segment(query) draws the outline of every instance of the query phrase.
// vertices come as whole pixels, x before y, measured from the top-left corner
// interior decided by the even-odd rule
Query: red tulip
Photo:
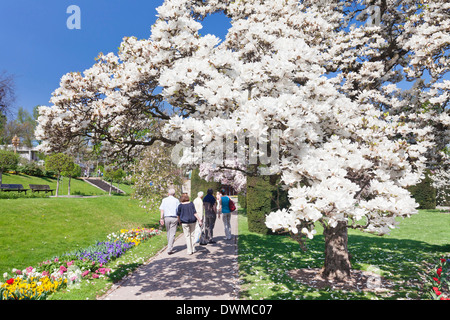
[[[14,283],[14,279],[12,278],[9,279],[5,282],[10,285],[12,285]]]
[[[438,296],[442,294],[438,289],[437,287],[433,287],[433,289],[437,296]]]

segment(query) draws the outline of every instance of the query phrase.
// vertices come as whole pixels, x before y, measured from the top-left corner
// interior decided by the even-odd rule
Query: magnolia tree
[[[244,172],[238,169],[244,167],[241,165],[239,165],[234,161],[225,160],[224,163],[227,167],[223,168],[209,162],[205,162],[200,164],[199,169],[199,176],[207,181],[212,181],[219,182],[223,185],[228,185],[232,187],[236,192],[240,192],[245,190],[246,186],[246,176]]]
[[[438,126],[427,126],[431,118],[448,131],[448,113],[445,89],[450,83],[441,79],[448,69],[448,38],[444,32],[448,27],[446,4],[424,6],[412,1],[404,1],[405,5],[384,1],[379,2],[379,25],[358,23],[356,12],[361,10],[356,2],[349,8],[339,1],[329,2],[324,6],[295,1],[247,1],[225,2],[166,1],[158,10],[160,18],[152,30],[152,40],[164,44],[167,54],[178,52],[176,61],[162,72],[160,79],[164,98],[174,106],[191,106],[198,111],[189,117],[173,116],[166,127],[166,134],[172,138],[190,133],[199,137],[197,143],[206,146],[214,141],[220,145],[230,135],[237,137],[258,137],[258,143],[266,142],[272,130],[279,130],[279,161],[271,173],[281,172],[283,184],[288,188],[291,207],[267,215],[266,225],[275,230],[285,229],[297,235],[314,236],[316,223],[323,224],[325,239],[325,259],[323,276],[344,279],[349,276],[351,267],[347,247],[347,229],[351,227],[382,235],[396,226],[396,217],[407,217],[417,212],[417,205],[405,188],[420,181],[427,151],[445,144],[445,136]],[[231,18],[231,27],[224,42],[211,35],[199,36],[201,25],[195,18],[222,10]],[[411,92],[404,92],[399,84],[403,76],[410,81],[421,77],[424,70],[430,70],[432,76],[427,84],[419,78]],[[423,49],[430,39],[423,32],[422,27],[438,32],[426,53]],[[428,100],[437,106],[420,118],[420,111]],[[407,100],[413,94],[419,101]],[[364,5],[376,5],[374,0]]]
[[[158,52],[156,47],[148,40],[139,41],[135,38],[125,38],[121,45],[118,57],[111,53],[106,55],[100,54],[97,59],[97,63],[82,73],[68,73],[61,78],[60,86],[52,95],[51,99],[52,107],[43,106],[39,107],[38,125],[35,132],[36,139],[40,141],[39,149],[46,153],[63,151],[88,145],[102,148],[110,159],[127,161],[140,153],[145,146],[149,146],[159,140],[170,142],[160,135],[161,121],[169,119],[170,108],[162,108],[161,98],[157,91],[159,68],[163,67],[163,62],[158,63],[155,58]]]
[[[406,217],[417,212],[415,202],[405,188],[420,181],[425,164],[439,166],[442,160],[438,153],[449,143],[449,32],[449,4],[443,0],[425,2],[417,0],[301,1],[288,0],[254,1],[226,1],[166,0],[158,10],[158,17],[148,40],[124,39],[118,54],[101,55],[97,63],[83,74],[75,73],[65,75],[51,100],[53,106],[40,108],[39,124],[36,134],[44,151],[67,148],[74,137],[87,137],[96,143],[108,144],[114,154],[131,154],[159,140],[172,144],[182,141],[194,141],[194,154],[183,154],[178,164],[212,164],[201,152],[214,148],[219,156],[230,140],[236,142],[230,150],[238,155],[224,160],[260,167],[259,174],[280,174],[283,185],[288,189],[290,208],[268,214],[266,223],[269,228],[287,230],[298,238],[313,237],[316,223],[323,224],[325,239],[325,259],[323,275],[343,280],[349,275],[351,267],[347,247],[347,228],[355,228],[382,235],[396,226],[396,217]],[[224,42],[213,35],[200,35],[202,18],[219,11],[230,18],[231,24]],[[260,146],[277,146],[272,152]],[[171,107],[164,109],[163,101]]]
[[[140,201],[142,207],[150,211],[159,208],[162,198],[166,197],[168,189],[173,187],[179,194],[183,181],[183,171],[172,162],[171,157],[171,147],[162,145],[159,141],[153,145],[145,148],[139,160],[130,168],[133,173],[130,177],[134,185],[134,197]]]

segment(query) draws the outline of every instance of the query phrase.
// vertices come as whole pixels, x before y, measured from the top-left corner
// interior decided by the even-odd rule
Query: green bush
[[[247,209],[248,225],[249,231],[261,234],[267,234],[269,231],[265,224],[265,216],[271,212],[271,202],[273,190],[273,186],[270,184],[270,180],[268,176],[263,176],[261,177],[247,177]]]
[[[247,208],[247,205],[246,192],[240,192],[238,195],[238,201],[240,208],[245,209]]]
[[[266,215],[273,211],[288,207],[289,203],[286,191],[282,190],[279,176],[260,176],[258,177],[247,177],[247,184],[246,205],[249,231],[261,234],[270,234],[271,230],[266,227],[265,220]]]
[[[432,181],[429,176],[429,172],[427,172],[425,178],[418,184],[409,188],[409,190],[416,201],[419,205],[419,209],[436,209],[436,190],[432,186]]]
[[[33,161],[24,161],[24,163],[20,164],[17,169],[17,172],[28,175],[34,176],[43,177],[46,170],[35,162]]]
[[[20,192],[11,191],[7,192],[0,192],[0,199],[15,199],[34,198],[47,198],[51,195],[50,194],[40,193],[36,193],[28,192],[25,194],[24,192]]]
[[[13,151],[5,150],[0,150],[0,183],[2,183],[2,176],[3,172],[7,170],[16,171],[18,163],[19,163],[19,155],[15,154]]]

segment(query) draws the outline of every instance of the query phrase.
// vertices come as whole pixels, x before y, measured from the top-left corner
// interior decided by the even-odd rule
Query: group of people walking
[[[228,240],[232,238],[231,229],[231,214],[233,207],[230,208],[231,199],[225,193],[224,189],[217,192],[215,196],[212,189],[207,189],[207,193],[203,198],[204,192],[198,192],[197,198],[191,202],[187,193],[183,193],[180,199],[175,198],[175,189],[169,189],[167,197],[162,200],[160,207],[161,216],[160,224],[165,226],[167,231],[168,248],[167,249],[169,255],[174,253],[173,245],[178,224],[182,225],[183,232],[186,239],[187,253],[192,254],[196,252],[195,247],[195,228],[198,223],[200,227],[204,227],[205,235],[207,243],[216,243],[213,239],[213,232],[216,220],[222,216],[225,230],[225,238]]]

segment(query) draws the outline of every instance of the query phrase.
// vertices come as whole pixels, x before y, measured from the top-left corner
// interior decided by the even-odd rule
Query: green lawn
[[[51,300],[93,300],[105,293],[110,288],[112,284],[121,279],[128,274],[134,271],[146,262],[167,244],[166,236],[164,234],[159,236],[155,236],[147,240],[136,247],[128,251],[120,257],[108,263],[108,268],[112,269],[112,272],[106,277],[93,280],[81,281],[79,287],[75,288],[65,288],[52,294],[48,299]]]
[[[39,177],[31,176],[20,174],[14,174],[4,173],[2,176],[2,184],[22,184],[25,188],[29,189],[29,184],[42,184],[49,185],[51,189],[56,189],[57,181],[56,183],[56,178],[44,177]],[[109,193],[101,190],[85,182],[81,179],[77,179],[71,178],[71,195],[104,195]],[[68,184],[69,178],[63,177],[61,183],[60,181],[59,195],[68,195]],[[132,189],[129,185],[121,184],[119,186],[122,190],[128,194],[132,193]],[[27,191],[27,195],[32,193],[31,191]],[[6,192],[3,192],[3,196],[5,196]],[[50,196],[50,193],[46,194]],[[114,185],[117,186],[116,182]],[[53,195],[56,193],[54,191]],[[41,195],[44,193],[40,193]]]
[[[416,299],[422,297],[421,288],[423,282],[421,273],[427,271],[428,263],[436,262],[437,257],[450,254],[450,214],[439,212],[435,210],[423,210],[418,214],[402,221],[398,229],[393,230],[389,236],[380,237],[353,230],[349,230],[349,251],[352,256],[352,265],[354,269],[364,270],[376,268],[382,275],[395,283],[394,291],[381,293],[347,292],[328,289],[319,290],[307,286],[293,280],[288,274],[289,270],[304,268],[319,268],[323,266],[324,254],[324,239],[320,229],[313,240],[307,242],[309,250],[305,253],[299,248],[298,244],[287,236],[275,235],[264,236],[249,232],[247,226],[247,219],[244,213],[239,216],[239,259],[241,282],[241,299],[286,299],[290,300],[301,299],[400,299],[411,298]]]
[[[109,233],[118,231],[123,228],[156,227],[160,214],[149,214],[144,209],[140,208],[136,200],[131,200],[126,196],[105,196],[91,198],[34,198],[12,199],[0,199],[0,272],[9,271],[13,268],[22,269],[26,267],[35,265],[42,261],[67,252],[81,249],[93,244],[98,240],[104,240]]]
[[[388,236],[380,237],[352,230],[349,233],[349,250],[352,255],[352,265],[354,269],[366,270],[374,267],[380,270],[382,275],[395,283],[393,290],[383,293],[346,292],[328,289],[318,290],[297,282],[288,276],[288,271],[300,268],[321,268],[323,263],[324,240],[320,230],[313,240],[308,241],[309,250],[305,252],[301,251],[297,243],[286,236],[264,236],[247,231],[247,217],[242,212],[239,216],[239,259],[241,283],[241,299],[390,299],[421,298],[421,287],[423,283],[421,275],[438,256],[450,254],[450,214],[429,210],[402,221],[399,227]],[[118,231],[123,228],[156,227],[159,219],[159,213],[148,213],[138,206],[138,202],[126,196],[102,196],[90,198],[40,198],[0,199],[0,273],[9,271],[13,268],[22,269],[29,266],[34,266],[47,259],[90,246],[98,240],[104,240],[109,233]],[[110,266],[115,270],[111,278],[83,283],[81,290],[66,290],[53,295],[50,299],[76,299],[95,298],[96,294],[131,270],[137,267],[165,245],[165,234],[148,240],[147,244],[132,249]]]

